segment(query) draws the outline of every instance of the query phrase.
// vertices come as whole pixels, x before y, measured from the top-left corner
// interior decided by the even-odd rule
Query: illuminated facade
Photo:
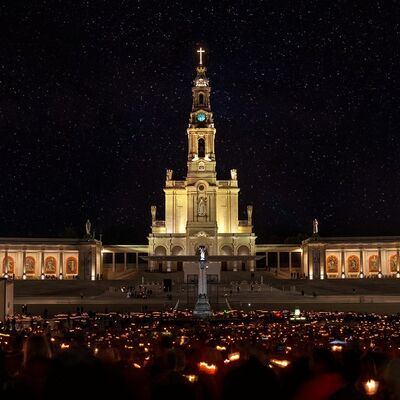
[[[247,206],[247,220],[238,220],[238,199],[239,189],[236,169],[230,170],[230,180],[217,180],[215,143],[216,133],[210,99],[211,89],[202,60],[204,49],[199,49],[200,58],[192,88],[193,101],[187,131],[188,144],[187,175],[184,180],[174,180],[173,170],[167,170],[164,190],[165,196],[165,220],[157,220],[156,206],[151,206],[152,230],[149,236],[149,269],[166,271],[179,270],[182,266],[178,256],[194,256],[199,246],[206,246],[209,256],[220,256],[221,268],[230,270],[243,269],[254,270],[255,241],[256,237],[253,232],[252,217],[252,206]]]
[[[400,277],[400,237],[349,237],[345,238],[335,237],[320,237],[317,235],[302,242],[303,258],[302,263],[304,275],[311,279],[354,278],[374,277],[378,278],[387,277]]]
[[[102,272],[101,257],[102,246],[100,241],[92,239],[38,238],[0,238],[0,255],[2,276],[7,278],[24,279],[79,279],[94,280],[99,277]]]

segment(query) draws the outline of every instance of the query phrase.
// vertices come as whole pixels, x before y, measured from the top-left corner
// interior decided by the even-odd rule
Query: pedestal
[[[208,298],[206,294],[201,294],[203,295],[199,295],[193,312],[193,315],[197,317],[208,317],[212,315],[212,313]]]

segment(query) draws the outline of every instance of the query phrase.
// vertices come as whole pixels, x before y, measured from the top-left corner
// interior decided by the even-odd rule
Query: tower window
[[[203,105],[204,103],[204,94],[202,93],[200,93],[198,99],[199,105]]]
[[[203,138],[200,138],[198,141],[198,157],[205,157],[205,142]]]

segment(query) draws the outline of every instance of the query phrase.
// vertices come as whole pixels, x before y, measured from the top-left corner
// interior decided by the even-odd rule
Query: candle
[[[216,365],[212,364],[209,364],[205,362],[200,362],[198,365],[200,371],[210,375],[214,375],[215,374],[217,369]]]
[[[369,380],[363,383],[364,389],[367,395],[371,396],[376,394],[378,390],[379,384],[379,382],[372,379],[369,379]]]

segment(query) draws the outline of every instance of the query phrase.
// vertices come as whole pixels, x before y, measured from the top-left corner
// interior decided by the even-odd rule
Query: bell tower
[[[194,183],[200,179],[204,179],[210,184],[216,184],[215,138],[216,131],[214,127],[213,114],[211,110],[210,98],[211,88],[209,85],[209,81],[206,75],[206,68],[203,64],[203,53],[206,51],[200,47],[197,51],[199,54],[199,61],[196,67],[196,76],[193,82],[192,91],[192,109],[189,118],[189,124],[187,129],[188,143],[188,167],[187,180],[189,184]]]

